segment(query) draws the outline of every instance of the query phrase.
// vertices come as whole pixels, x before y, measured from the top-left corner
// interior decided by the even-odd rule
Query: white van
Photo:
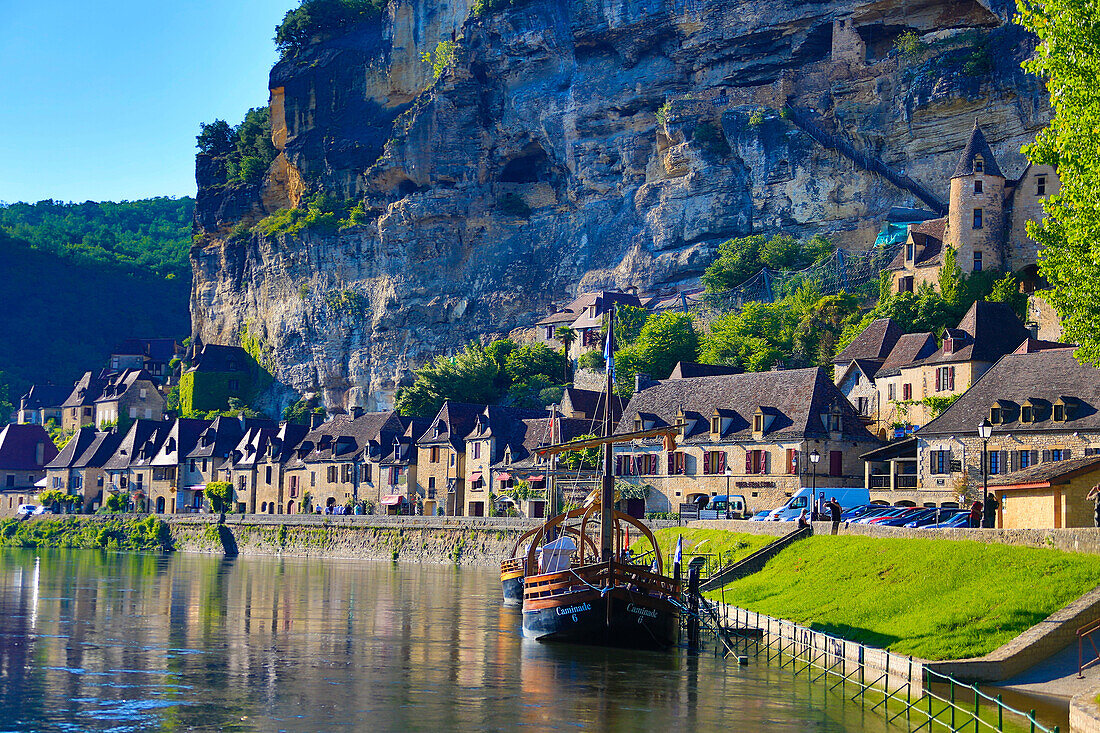
[[[796,492],[785,504],[773,510],[768,516],[768,521],[796,521],[803,509],[807,510],[808,515],[812,515],[812,507],[814,500],[814,490],[804,486]],[[823,493],[826,501],[834,497],[845,511],[856,506],[870,504],[869,493],[866,488],[820,488],[816,491],[819,496]]]

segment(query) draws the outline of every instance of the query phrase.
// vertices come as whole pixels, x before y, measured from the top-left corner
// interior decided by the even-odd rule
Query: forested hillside
[[[9,397],[14,404],[28,385],[36,382],[71,383],[83,370],[102,367],[110,349],[124,338],[169,336],[184,339],[189,333],[190,269],[187,261],[193,200],[159,198],[133,202],[65,204],[51,201],[0,206],[0,271],[4,277],[4,304],[0,311],[0,386],[9,385]]]

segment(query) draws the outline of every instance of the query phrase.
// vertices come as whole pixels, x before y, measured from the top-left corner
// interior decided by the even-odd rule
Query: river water
[[[741,667],[706,654],[636,652],[543,644],[521,638],[518,610],[501,607],[498,576],[491,569],[290,558],[235,558],[179,554],[164,556],[77,551],[37,551],[0,549],[0,731],[138,731],[161,730],[363,731],[536,730],[634,731],[712,730],[743,731],[890,731],[881,716],[786,671],[762,663]]]

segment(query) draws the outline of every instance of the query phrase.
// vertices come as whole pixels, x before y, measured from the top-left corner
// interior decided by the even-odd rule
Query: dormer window
[[[712,417],[711,424],[711,433],[716,436],[721,435],[721,418],[717,414]]]
[[[1021,412],[1020,423],[1031,423],[1035,421],[1035,413],[1034,406],[1028,402],[1025,402],[1021,407]]]
[[[1053,420],[1056,422],[1064,422],[1066,419],[1066,414],[1065,405],[1056,403],[1053,407]]]
[[[841,415],[838,410],[834,410],[828,414],[828,431],[841,431]]]
[[[437,423],[434,427],[434,438],[439,438],[443,431],[443,427],[442,423]]]
[[[1065,422],[1073,418],[1074,412],[1078,402],[1076,398],[1063,396],[1054,401],[1052,408],[1052,419],[1056,422]]]
[[[915,252],[916,246],[913,242],[906,245],[906,260],[910,262],[915,261]]]
[[[974,159],[974,173],[979,174],[984,173],[984,159],[980,156],[976,156]]]
[[[753,432],[760,433],[764,432],[764,415],[761,413],[756,413],[753,417]]]
[[[955,339],[950,337],[945,337],[943,343],[943,350],[944,354],[953,354],[956,348]]]
[[[989,419],[990,423],[997,425],[998,424],[1002,424],[1003,420],[1003,413],[1001,408],[997,406],[990,407],[990,414]]]
[[[637,416],[634,421],[634,428],[635,432],[639,432],[643,430],[642,424],[643,425],[641,417]]]

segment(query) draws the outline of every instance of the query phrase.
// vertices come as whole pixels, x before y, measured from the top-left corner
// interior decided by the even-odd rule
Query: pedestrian
[[[1094,526],[1100,529],[1100,484],[1096,484],[1090,491],[1086,498],[1088,500],[1094,500]]]
[[[829,511],[832,524],[831,534],[836,535],[838,534],[842,513],[842,509],[835,496],[831,498],[827,505]]]
[[[970,512],[969,527],[972,528],[980,528],[982,515],[982,501],[975,501],[972,505]]]
[[[798,529],[802,529],[811,526],[809,521],[806,509],[802,509],[798,518]]]
[[[983,528],[995,528],[996,524],[996,511],[999,505],[993,493],[989,492],[985,498],[983,508]]]

